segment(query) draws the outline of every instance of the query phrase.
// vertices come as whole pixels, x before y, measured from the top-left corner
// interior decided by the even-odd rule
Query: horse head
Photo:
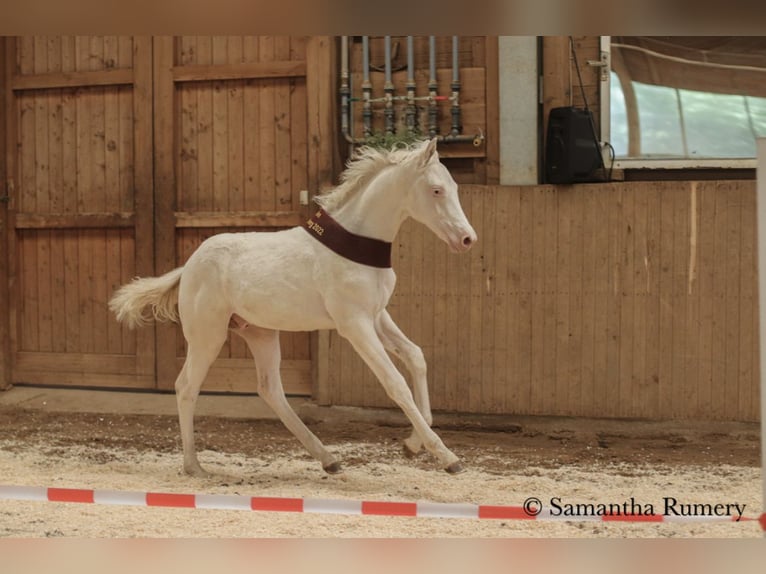
[[[466,252],[477,241],[477,234],[470,224],[461,206],[458,195],[458,186],[447,169],[440,161],[437,150],[437,139],[434,138],[415,149],[412,157],[407,162],[412,172],[409,189],[404,198],[406,214],[425,225],[455,252]]]

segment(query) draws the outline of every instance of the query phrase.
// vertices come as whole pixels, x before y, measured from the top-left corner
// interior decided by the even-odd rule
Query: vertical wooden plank
[[[104,90],[104,173],[105,205],[106,211],[116,211],[120,209],[119,160],[118,146],[119,136],[119,95],[122,88],[116,87],[109,87]],[[106,69],[113,69],[118,65],[119,57],[119,44],[117,36],[107,36],[104,40],[104,64]]]
[[[94,313],[93,282],[93,266],[92,247],[94,242],[92,229],[79,229],[78,234],[77,256],[79,273],[77,278],[78,290],[80,297],[78,308],[79,312],[80,350],[84,353],[94,353],[94,338],[93,319]]]
[[[621,395],[621,399],[626,405],[626,410],[631,417],[642,416],[640,395],[641,389],[645,386],[647,377],[646,360],[647,326],[648,278],[648,250],[647,217],[649,197],[647,186],[632,187],[631,192],[633,196],[632,246],[632,267],[631,271],[632,289],[631,293],[633,308],[632,319],[633,323],[632,352],[632,367],[630,375],[630,385],[629,394]]]
[[[544,239],[542,256],[537,263],[543,265],[543,313],[542,317],[543,327],[542,348],[543,364],[541,385],[542,391],[541,412],[549,412],[555,408],[556,398],[556,364],[558,348],[556,306],[557,302],[556,291],[557,287],[556,283],[558,259],[558,246],[557,242],[558,226],[558,194],[563,192],[556,188],[549,187],[544,197]]]
[[[37,287],[38,299],[37,303],[38,313],[37,319],[38,323],[38,343],[37,350],[47,352],[52,351],[53,328],[52,330],[53,311],[52,300],[53,279],[51,271],[51,245],[50,230],[37,230],[34,241],[37,249]]]
[[[213,209],[214,178],[213,165],[214,132],[213,119],[213,89],[211,85],[201,84],[197,87],[198,130],[198,176],[195,202],[192,197],[187,197],[186,189],[178,189],[179,201],[184,210],[195,211],[209,211]],[[197,39],[197,64],[212,64],[212,38],[200,35]],[[169,77],[165,82],[172,82]]]
[[[105,262],[106,266],[105,273],[105,286],[107,299],[121,284],[121,253],[122,233],[120,229],[115,229],[106,231],[105,246]],[[106,316],[107,327],[106,346],[106,352],[119,354],[123,352],[122,337],[122,327],[117,322],[113,314],[109,313]]]
[[[725,412],[725,400],[724,389],[726,374],[726,341],[727,337],[726,328],[727,312],[726,299],[727,265],[727,223],[728,201],[727,197],[730,184],[718,182],[714,194],[714,244],[712,290],[713,305],[712,322],[712,349],[711,362],[712,370],[711,407],[710,416],[714,419],[723,419]]]
[[[229,175],[228,210],[236,212],[244,209],[244,165],[243,161],[244,133],[247,129],[244,125],[244,81],[231,81],[226,84],[228,97],[227,130],[228,139],[227,146],[227,156]],[[243,56],[242,39],[231,37],[229,41],[228,54],[231,61],[240,62]]]
[[[37,284],[34,290],[36,294],[36,317],[29,319],[36,321],[37,342],[35,350],[50,351],[52,344],[51,318],[52,314],[50,294],[51,286],[50,263],[50,234],[44,229],[26,236],[31,243],[28,247],[36,249],[35,263]],[[35,111],[35,132],[28,135],[34,138],[30,143],[30,147],[34,145],[36,212],[46,213],[50,211],[49,152],[49,95],[43,91],[34,93]],[[34,73],[45,74],[48,69],[48,49],[46,37],[36,36],[34,40]]]
[[[660,275],[659,290],[660,302],[659,321],[660,325],[659,342],[660,355],[659,360],[659,376],[658,399],[659,414],[663,417],[671,416],[672,392],[674,382],[673,361],[673,343],[674,329],[673,318],[674,314],[673,287],[674,257],[674,207],[675,189],[670,185],[664,184],[661,189],[660,267]]]
[[[726,238],[726,283],[725,287],[726,301],[726,321],[725,325],[726,341],[725,350],[724,405],[723,414],[726,419],[733,419],[736,415],[738,405],[739,387],[739,352],[741,344],[740,337],[740,305],[739,301],[741,285],[740,267],[742,263],[741,240],[742,230],[741,226],[742,216],[741,212],[742,205],[739,190],[735,182],[725,183],[727,202]]]
[[[687,260],[686,279],[686,324],[684,329],[686,336],[686,348],[684,354],[685,363],[684,368],[684,382],[679,409],[683,409],[684,417],[695,417],[700,414],[699,397],[700,356],[699,352],[700,342],[700,294],[699,275],[700,253],[699,245],[700,241],[700,199],[699,182],[693,181],[688,185],[686,193],[687,209],[687,227],[688,235],[686,256]]]
[[[212,154],[213,160],[212,171],[212,211],[229,211],[229,157],[227,132],[228,98],[227,82],[215,81],[212,84]],[[214,64],[224,64],[228,58],[226,38],[217,36],[212,38],[212,55]]]
[[[37,234],[32,230],[21,232],[19,238],[20,243],[21,257],[19,262],[20,270],[21,307],[20,340],[19,350],[25,350],[34,351],[39,349],[39,325],[38,321],[39,309],[39,289],[37,255]]]
[[[0,130],[4,137],[5,151],[4,155],[8,192],[10,201],[0,208],[8,226],[3,228],[2,235],[5,240],[0,248],[0,257],[4,246],[8,264],[4,270],[0,270],[0,277],[7,277],[0,289],[0,295],[5,289],[8,293],[7,331],[4,336],[0,334],[0,342],[9,351],[5,359],[0,359],[0,384],[10,384],[12,369],[12,354],[19,349],[22,300],[20,288],[21,277],[19,236],[11,224],[14,213],[22,209],[23,187],[22,159],[21,112],[23,104],[20,96],[13,93],[10,86],[12,78],[20,73],[20,59],[18,55],[24,40],[12,37],[3,38],[5,52],[3,61],[3,72],[7,81],[0,89],[5,102],[3,107],[5,131]]]
[[[338,165],[335,140],[336,126],[335,91],[336,81],[335,52],[333,38],[324,36],[311,36],[307,43],[306,53],[308,108],[309,157],[308,167],[310,176],[309,189],[311,193],[317,193],[332,186],[334,170]]]
[[[448,310],[451,294],[448,290],[447,263],[447,250],[438,239],[430,237],[430,280],[433,285],[433,314],[431,323],[433,331],[432,342],[432,358],[428,363],[431,401],[438,401],[445,396],[447,378],[452,376],[447,364],[450,358],[450,350],[448,344],[450,333],[456,329],[454,324],[450,325],[448,321]]]
[[[258,210],[260,206],[260,161],[261,157],[259,129],[260,123],[260,85],[254,81],[249,80],[244,83],[244,108],[243,112],[244,134],[244,209],[249,210]],[[244,41],[244,57],[247,62],[258,61],[259,53],[259,45],[257,37],[246,37]]]
[[[179,194],[178,203],[178,210],[194,209],[197,205],[199,152],[199,134],[202,130],[198,110],[198,93],[201,87],[196,83],[183,84],[178,87],[178,99],[180,106],[181,139],[179,180],[178,185]],[[191,36],[184,36],[177,41],[181,43],[181,64],[196,64],[198,55],[197,42],[197,37]]]
[[[498,412],[502,406],[503,393],[498,393],[496,377],[498,369],[495,365],[495,351],[499,342],[495,339],[497,315],[495,305],[498,295],[498,280],[497,247],[498,243],[497,224],[498,217],[507,217],[507,213],[501,213],[498,189],[492,188],[476,188],[474,195],[481,198],[483,219],[482,226],[484,239],[483,248],[481,298],[481,343],[480,366],[481,398],[478,408],[482,412]]]
[[[465,258],[459,258],[451,254],[457,281],[456,298],[457,315],[453,324],[467,324],[469,328],[458,331],[456,355],[457,359],[455,377],[448,380],[447,393],[445,399],[447,405],[455,405],[455,409],[463,409],[468,407],[470,403],[472,387],[476,382],[473,377],[474,367],[474,348],[476,337],[480,337],[480,332],[474,331],[478,322],[473,309],[472,294],[476,292],[475,280],[471,274],[475,272],[472,259],[476,256]],[[468,192],[462,199],[462,206],[468,220],[476,223],[478,219],[474,217],[474,196]],[[479,278],[479,289],[481,281]]]
[[[552,297],[554,312],[555,329],[554,333],[556,354],[550,357],[554,365],[552,385],[551,409],[562,414],[569,414],[568,389],[571,385],[574,371],[569,351],[570,347],[570,274],[571,216],[574,188],[560,188],[556,196],[556,217],[553,221],[556,227],[554,286]]]
[[[93,195],[95,202],[91,208],[97,211],[108,211],[110,206],[109,196],[110,192],[107,186],[107,141],[106,134],[107,106],[113,98],[114,88],[105,87],[103,88],[92,88],[94,95],[94,104],[91,110],[92,165],[94,186]],[[93,231],[92,258],[93,277],[91,282],[93,302],[93,350],[97,353],[106,353],[108,346],[108,333],[106,277],[106,230]],[[91,40],[93,64],[93,69],[104,69],[115,63],[108,60],[115,57],[113,42],[107,37],[98,37]]]
[[[582,376],[583,286],[583,262],[584,238],[582,221],[584,216],[583,199],[579,192],[573,195],[570,210],[570,238],[568,248],[569,277],[567,282],[569,301],[568,360],[569,367],[566,372],[566,381],[558,381],[563,385],[566,396],[567,412],[574,415],[579,414],[580,410],[580,390],[582,386]]]
[[[740,267],[742,263],[742,255],[740,251],[742,244],[742,204],[739,191],[735,182],[726,184],[727,213],[726,222],[726,369],[724,381],[724,406],[723,415],[728,419],[734,418],[738,406],[739,388],[739,370],[740,326],[741,321],[739,299],[741,284]]]
[[[532,237],[533,221],[532,214],[534,194],[528,187],[514,187],[514,192],[519,198],[512,200],[512,204],[518,211],[514,219],[515,223],[511,244],[519,246],[511,252],[513,264],[511,274],[517,295],[514,299],[516,305],[514,313],[508,316],[512,331],[511,344],[513,348],[510,356],[513,360],[509,365],[513,379],[512,387],[507,399],[515,413],[529,412],[531,390],[532,324],[531,313],[532,291]]]
[[[50,206],[50,197],[48,176],[49,172],[48,133],[48,97],[46,93],[39,91],[34,93],[35,111],[35,130],[34,135],[34,143],[31,142],[35,149],[36,212],[49,212]],[[34,40],[34,72],[41,75],[47,71],[47,45],[44,37],[36,36]]]
[[[518,297],[517,276],[511,272],[511,260],[518,258],[518,205],[519,195],[517,189],[496,188],[496,204],[495,227],[493,240],[496,246],[495,251],[494,278],[490,311],[494,316],[494,331],[492,335],[492,346],[487,350],[492,354],[493,376],[488,382],[492,387],[492,394],[496,411],[507,412],[511,406],[508,399],[513,381],[508,368],[513,347],[516,343],[515,332],[515,318],[517,311]]]
[[[430,288],[427,277],[430,270],[430,261],[425,258],[425,244],[431,237],[426,237],[431,232],[419,223],[412,226],[408,247],[409,255],[409,266],[410,286],[407,301],[406,313],[409,317],[409,324],[406,334],[415,344],[427,349],[430,342],[426,337],[424,321],[428,316],[424,307]],[[412,384],[412,378],[406,373],[407,380]]]
[[[673,187],[673,201],[674,223],[672,289],[672,388],[670,392],[670,414],[675,417],[683,412],[683,398],[685,386],[688,382],[685,378],[685,363],[684,356],[687,350],[688,334],[686,330],[686,317],[687,311],[686,304],[688,288],[689,251],[689,216],[688,212],[689,202],[688,184],[681,184],[676,183]]]
[[[617,381],[618,389],[616,414],[620,416],[632,416],[632,392],[634,368],[634,340],[638,335],[635,329],[635,316],[634,308],[636,296],[635,292],[634,275],[635,199],[636,191],[635,187],[624,188],[617,231],[621,238],[618,266],[620,270],[621,283],[617,295],[620,302],[619,345],[619,373]]]
[[[174,38],[167,36],[153,37],[153,83],[149,82],[150,76],[142,78],[144,89],[154,89],[140,96],[153,97],[153,100],[136,100],[136,113],[145,113],[146,108],[142,105],[153,101],[154,117],[153,127],[154,139],[154,171],[145,175],[146,182],[152,182],[148,174],[153,174],[154,192],[154,238],[155,274],[165,273],[176,267],[175,238],[175,216],[176,185],[174,168],[175,87],[173,83],[171,71],[174,64]],[[175,363],[175,327],[159,324],[156,328],[156,372],[158,388],[172,389],[177,374]],[[202,171],[202,144],[200,150],[200,171]],[[150,133],[142,132],[142,137],[149,137]],[[200,130],[205,129],[200,118]],[[137,134],[137,147],[140,142]]]
[[[646,288],[648,295],[646,314],[646,367],[647,375],[642,386],[639,386],[641,411],[647,416],[659,408],[660,358],[660,318],[664,304],[661,298],[660,289],[661,265],[661,249],[662,189],[660,184],[653,183],[646,185],[644,193],[647,197],[647,234],[646,257],[644,264],[646,272]]]
[[[456,397],[461,410],[476,411],[480,407],[484,385],[482,365],[482,351],[483,343],[486,337],[482,323],[483,315],[482,308],[486,290],[487,242],[483,242],[476,247],[482,246],[479,250],[469,252],[469,275],[470,291],[468,307],[469,328],[467,333],[468,337],[468,371],[462,380],[468,382],[468,389],[463,388]],[[480,192],[476,193],[471,191],[470,212],[465,212],[478,234],[487,238],[487,234],[484,224],[485,199]]]
[[[497,36],[485,36],[484,40],[486,55],[485,65],[486,73],[486,89],[485,93],[486,117],[486,136],[485,145],[486,156],[485,160],[486,166],[486,185],[497,185],[500,179],[499,143],[500,139],[499,134],[500,123],[499,116],[500,103],[499,98],[499,49]]]
[[[88,205],[92,211],[106,211],[105,190],[105,147],[104,143],[105,127],[105,98],[106,88],[100,87],[88,87],[89,103],[86,117],[90,120],[87,128],[90,141],[90,157],[89,168],[91,172],[91,186]],[[91,41],[91,50],[89,56],[91,63],[91,69],[97,70],[102,68],[104,56],[104,47],[103,38],[93,37]]]
[[[546,198],[554,193],[551,188],[545,187],[534,188],[532,199],[532,219],[533,223],[532,236],[531,259],[530,264],[532,281],[531,302],[531,369],[529,414],[542,414],[545,410],[545,381],[546,369],[545,364],[546,358],[545,306],[546,272],[544,264],[546,257]]]
[[[734,420],[757,420],[757,406],[759,401],[753,401],[752,387],[760,383],[759,374],[753,371],[753,351],[755,347],[756,332],[753,328],[755,323],[750,319],[753,315],[758,315],[757,301],[756,200],[754,187],[751,182],[738,182],[741,205],[740,289],[739,300],[740,312],[739,341],[739,365],[737,409],[734,416]]]
[[[293,193],[291,187],[291,163],[292,165],[290,134],[291,113],[290,98],[291,87],[288,79],[275,80],[274,91],[274,140],[276,154],[274,179],[275,193],[275,205],[277,210],[291,209]],[[274,44],[274,57],[277,61],[290,59],[290,37],[282,36],[276,38]]]
[[[15,165],[11,152],[12,132],[11,114],[16,112],[13,103],[14,96],[10,88],[10,79],[13,69],[13,57],[15,50],[12,46],[16,41],[15,37],[0,37],[0,194],[9,196],[9,202],[0,202],[0,391],[9,388],[11,381],[11,313],[17,312],[12,307],[9,285],[11,278],[11,259],[9,245],[13,242],[9,213],[12,208],[10,202],[14,200],[14,190],[11,184],[13,177],[11,171]]]
[[[619,404],[620,354],[620,321],[622,317],[622,291],[625,281],[623,274],[622,259],[624,242],[622,219],[622,206],[626,192],[623,185],[610,194],[608,215],[609,235],[609,273],[607,281],[608,288],[606,294],[607,309],[606,368],[606,384],[604,388],[605,393],[601,396],[598,413],[607,412],[615,405]]]
[[[93,259],[93,272],[92,283],[93,305],[94,353],[108,353],[108,314],[107,271],[108,264],[107,257],[107,243],[109,239],[109,232],[105,229],[94,230],[92,235],[93,239],[92,255]]]
[[[32,231],[20,232],[18,237],[20,256],[19,264],[20,286],[20,297],[19,350],[35,350],[39,349],[38,314],[39,288],[37,258],[36,234]],[[22,186],[20,196],[20,211],[38,211],[38,167],[36,161],[37,152],[35,143],[38,117],[37,102],[35,95],[25,94],[19,97],[20,128],[19,141],[21,155],[20,160],[21,173],[19,178]],[[32,38],[25,38],[22,42],[22,49],[19,55],[21,69],[27,73],[34,73],[37,64],[35,56],[36,40]]]
[[[582,298],[581,316],[582,326],[581,332],[580,385],[576,390],[571,402],[578,413],[582,414],[589,413],[594,392],[596,344],[595,346],[596,332],[596,309],[601,307],[602,298],[597,293],[596,270],[598,253],[598,245],[596,239],[596,230],[603,227],[603,221],[597,221],[596,204],[596,197],[597,191],[595,186],[589,185],[582,188],[580,192],[582,200]]]
[[[297,211],[301,209],[300,204],[300,190],[308,190],[308,159],[307,155],[308,143],[307,108],[306,78],[295,78],[290,80],[290,134],[289,138],[292,145],[291,156],[291,172],[290,177],[291,181],[292,201],[289,209]],[[292,37],[291,42],[291,60],[306,60],[306,39],[302,37]]]
[[[125,117],[130,116],[134,126],[130,139],[121,141],[131,143],[131,149],[125,154],[130,161],[124,165],[127,170],[130,166],[128,181],[132,182],[126,195],[135,214],[135,228],[130,239],[123,234],[120,247],[122,267],[132,270],[133,275],[146,276],[155,274],[155,253],[164,254],[165,244],[155,252],[155,243],[161,243],[172,230],[172,220],[168,222],[167,213],[155,206],[155,193],[160,197],[160,188],[155,189],[154,176],[154,156],[146,151],[159,144],[153,140],[152,95],[153,84],[152,39],[147,36],[136,36],[132,38],[130,58],[133,66],[133,87],[129,110],[125,110]],[[142,329],[134,333],[123,330],[123,348],[126,353],[134,350],[136,357],[136,372],[151,377],[155,371],[155,331],[151,329]],[[155,221],[164,228],[158,235],[153,228]]]
[[[261,158],[259,180],[260,185],[259,194],[259,209],[265,211],[273,211],[277,209],[275,196],[276,130],[275,120],[276,80],[262,80],[258,83],[260,87],[259,102],[259,121],[258,132],[260,137],[259,144],[261,152]],[[274,61],[275,38],[271,36],[261,36],[259,43],[259,55],[262,62]]]
[[[763,411],[758,409],[761,404],[761,383],[760,334],[760,310],[758,256],[760,229],[758,229],[758,221],[757,204],[759,200],[757,193],[757,181],[751,184],[751,192],[757,207],[753,211],[755,231],[754,243],[754,265],[755,269],[753,278],[754,284],[754,311],[751,318],[753,336],[752,361],[752,375],[750,387],[750,407],[748,420],[760,421]]]
[[[595,229],[594,234],[594,290],[596,299],[594,303],[593,328],[594,335],[593,384],[583,390],[583,404],[588,406],[586,412],[591,416],[598,416],[606,407],[607,387],[614,384],[614,379],[609,379],[609,336],[609,307],[612,271],[610,264],[611,229],[609,225],[610,219],[611,204],[614,200],[615,189],[594,188],[595,199],[594,212]],[[588,389],[592,394],[588,395]]]
[[[699,256],[699,290],[700,296],[699,319],[699,335],[698,354],[699,364],[698,387],[697,395],[699,412],[708,414],[712,412],[712,402],[713,374],[712,365],[714,324],[713,319],[714,301],[713,286],[715,261],[714,257],[715,241],[715,201],[716,187],[714,183],[698,182],[698,200],[700,216],[698,248]]]

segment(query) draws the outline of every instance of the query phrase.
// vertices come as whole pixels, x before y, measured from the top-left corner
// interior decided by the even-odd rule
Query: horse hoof
[[[446,472],[453,475],[463,473],[465,470],[460,462],[461,461],[455,461],[449,465],[445,468]]]
[[[323,465],[323,469],[326,473],[331,474],[336,474],[342,472],[341,463],[336,461],[324,466]]]
[[[190,477],[199,478],[211,478],[213,474],[205,470],[199,466],[195,466],[197,467],[184,468],[184,473]]]
[[[405,440],[403,443],[402,451],[403,449],[403,454],[408,458],[415,458],[419,453],[420,448],[417,451],[412,449]]]

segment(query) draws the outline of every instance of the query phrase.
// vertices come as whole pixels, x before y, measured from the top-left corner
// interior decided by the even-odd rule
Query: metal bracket
[[[608,80],[609,73],[611,68],[610,63],[610,56],[609,52],[605,51],[600,51],[600,60],[587,60],[586,62],[589,66],[596,67],[600,67],[600,81],[604,82]]]
[[[5,195],[0,196],[0,203],[10,203],[11,199],[11,195],[14,190],[13,180],[7,180],[5,186],[6,190]]]

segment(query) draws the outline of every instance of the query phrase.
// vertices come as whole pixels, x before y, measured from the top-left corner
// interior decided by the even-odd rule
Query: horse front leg
[[[249,324],[244,328],[234,331],[244,338],[251,351],[255,360],[258,381],[257,388],[259,394],[278,416],[283,423],[308,451],[313,456],[320,461],[324,470],[330,474],[341,472],[341,465],[314,434],[304,424],[290,405],[285,395],[280,374],[281,351],[278,331],[260,328]]]
[[[385,309],[378,317],[375,324],[376,331],[386,349],[402,360],[411,376],[415,403],[427,424],[432,425],[432,417],[427,382],[427,366],[424,356],[420,347],[407,338]],[[423,445],[421,437],[413,426],[412,434],[404,441],[405,452],[413,455],[419,453]]]
[[[463,470],[458,457],[446,447],[440,438],[432,429],[418,408],[404,378],[394,365],[377,333],[373,320],[356,314],[344,314],[344,320],[336,321],[339,334],[346,338],[374,373],[383,386],[387,394],[402,410],[409,420],[426,449],[435,456],[445,470],[450,473],[457,473]]]

